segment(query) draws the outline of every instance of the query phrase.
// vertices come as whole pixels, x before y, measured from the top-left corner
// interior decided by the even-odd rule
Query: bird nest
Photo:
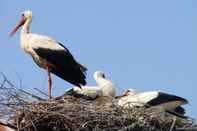
[[[136,108],[126,109],[118,108],[114,103],[114,99],[106,97],[99,98],[95,100],[87,100],[67,95],[62,96],[51,100],[46,100],[42,99],[38,96],[32,95],[30,93],[19,90],[14,87],[10,85],[8,79],[1,84],[0,91],[5,92],[10,92],[1,95],[0,98],[2,100],[1,104],[0,113],[0,119],[6,119],[7,122],[4,122],[4,124],[11,127],[21,131],[86,131],[149,131],[174,131],[178,130],[183,131],[189,129],[196,129],[197,127],[196,122],[191,119],[184,119],[168,114],[164,112],[158,112],[154,110],[148,110],[144,108]],[[31,97],[32,99],[28,98]]]

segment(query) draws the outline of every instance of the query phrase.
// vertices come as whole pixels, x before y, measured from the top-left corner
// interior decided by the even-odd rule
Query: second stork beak
[[[21,16],[21,18],[19,22],[17,24],[12,30],[10,34],[10,36],[13,36],[18,29],[25,23],[25,17],[23,16]]]

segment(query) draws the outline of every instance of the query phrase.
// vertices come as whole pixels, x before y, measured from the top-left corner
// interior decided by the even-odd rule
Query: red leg
[[[50,69],[48,65],[47,67],[47,71],[48,77],[48,91],[49,99],[51,99],[52,98],[51,93],[52,81],[50,73]]]

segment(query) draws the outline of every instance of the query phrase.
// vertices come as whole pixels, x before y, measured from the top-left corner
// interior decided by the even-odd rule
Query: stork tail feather
[[[83,66],[85,65],[79,64],[80,68],[81,71],[85,73],[86,73],[87,69],[88,71],[87,67]]]

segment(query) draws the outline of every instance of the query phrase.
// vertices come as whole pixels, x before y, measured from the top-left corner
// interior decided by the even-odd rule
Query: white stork
[[[136,106],[138,107],[142,106],[146,107],[161,106],[164,110],[168,111],[172,111],[182,115],[185,113],[185,109],[180,106],[188,103],[188,101],[187,100],[181,97],[170,94],[160,91],[151,91],[139,93],[136,93],[133,89],[129,89],[119,98],[118,103],[119,106],[127,108]]]
[[[114,97],[115,95],[115,86],[113,82],[109,80],[108,81],[105,77],[105,74],[101,71],[96,71],[93,76],[97,84],[97,86],[81,86],[81,88],[76,87],[72,87],[74,88],[68,90],[66,93],[67,94],[72,95],[78,97],[84,98],[86,99],[93,100],[99,97],[104,97],[102,96],[110,97]]]
[[[48,92],[50,99],[51,97],[51,88],[52,82],[50,73],[52,72],[53,73],[64,80],[79,87],[86,84],[85,76],[85,72],[87,69],[82,65],[77,62],[67,48],[63,45],[57,41],[49,37],[31,33],[29,33],[29,30],[32,19],[32,12],[30,11],[24,11],[19,22],[15,27],[10,34],[10,36],[14,35],[14,34],[19,28],[19,27],[23,26],[21,31],[20,38],[21,47],[26,53],[30,54],[35,62],[38,66],[47,70],[48,78]]]

